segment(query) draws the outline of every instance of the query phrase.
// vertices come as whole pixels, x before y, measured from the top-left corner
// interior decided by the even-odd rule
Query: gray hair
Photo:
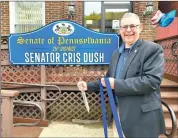
[[[138,24],[136,25],[140,24],[140,20],[138,16],[139,15],[137,15],[134,13],[133,13],[127,12],[129,13],[125,13],[122,18],[121,21],[121,25],[125,25],[132,24],[133,23],[134,24]]]
[[[124,18],[134,17],[139,20],[140,20],[138,15],[137,14],[128,12],[129,13],[125,13],[122,18],[121,20]]]

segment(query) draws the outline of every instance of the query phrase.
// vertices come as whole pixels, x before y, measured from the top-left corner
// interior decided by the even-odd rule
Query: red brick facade
[[[9,14],[9,2],[0,2],[1,14],[1,34],[4,35],[8,35],[10,31],[10,27]]]
[[[49,2],[45,2],[45,23],[47,24],[53,21],[61,19],[64,19],[64,14],[60,14],[63,13],[64,13],[64,2],[57,2],[55,1],[51,2],[47,1]]]
[[[71,20],[68,17],[68,2],[57,1],[59,2],[54,1],[50,2],[49,1],[45,2],[45,23],[47,24],[53,21],[58,20]],[[84,2],[75,2],[75,6],[77,7],[76,9],[74,18],[72,20],[82,24],[82,13],[83,9],[82,4]]]
[[[47,24],[53,21],[57,20],[68,19],[67,13],[68,11],[68,2],[58,1],[51,1],[53,2],[46,1],[45,4],[45,23]],[[147,2],[135,2],[137,1],[133,2],[133,12],[139,15],[140,18],[142,23],[144,24],[144,28],[141,34],[141,36],[143,39],[150,40],[154,40],[155,38],[155,29],[152,28],[150,18],[151,20],[151,15],[146,17],[143,16],[143,12],[145,9]],[[0,2],[0,6],[2,11],[1,20],[1,31],[2,35],[7,35],[10,33],[9,8],[9,2]],[[73,20],[81,24],[82,24],[83,4],[83,2],[75,2],[76,8],[77,6],[74,18],[71,20]],[[158,7],[158,2],[154,2],[154,11],[157,11]]]

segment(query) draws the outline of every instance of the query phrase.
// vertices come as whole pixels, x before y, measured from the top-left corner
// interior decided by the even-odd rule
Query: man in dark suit
[[[143,40],[139,38],[143,26],[140,22],[139,18],[136,14],[132,13],[127,13],[121,18],[120,34],[124,43],[118,49],[113,52],[112,57],[106,77],[108,77],[114,94],[116,95],[116,101],[119,112],[120,121],[122,126],[123,132],[126,138],[158,138],[160,134],[165,133],[165,125],[160,95],[160,86],[164,71],[164,63],[163,50],[161,46],[153,42]],[[80,81],[78,85],[79,90],[84,89],[85,91],[92,92],[99,90],[99,81],[92,82],[88,82]],[[105,83],[103,78],[101,78],[101,83],[105,88]]]

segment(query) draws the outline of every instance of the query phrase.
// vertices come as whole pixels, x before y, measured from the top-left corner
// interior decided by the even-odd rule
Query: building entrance
[[[131,11],[131,3],[129,2],[102,2],[101,7],[101,32],[113,32],[117,33],[119,30],[120,23],[121,17],[122,17],[124,13]]]

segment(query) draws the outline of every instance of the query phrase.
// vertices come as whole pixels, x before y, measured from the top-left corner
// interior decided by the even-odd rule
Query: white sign
[[[112,29],[119,29],[119,20],[112,20]]]
[[[93,24],[93,20],[86,20],[86,24]]]

